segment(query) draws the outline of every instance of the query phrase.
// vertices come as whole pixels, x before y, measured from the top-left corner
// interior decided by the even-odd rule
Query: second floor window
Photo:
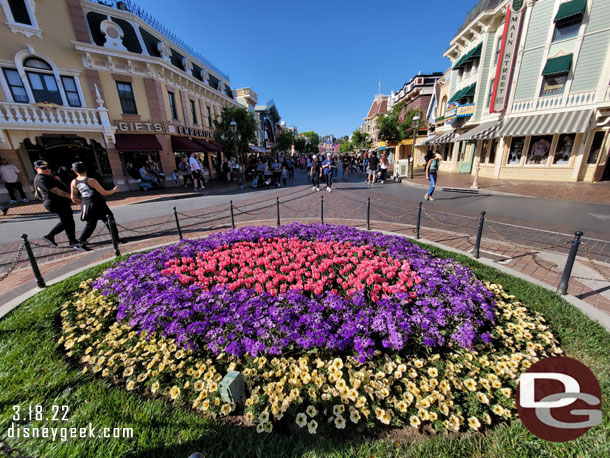
[[[192,100],[190,100],[190,104],[192,117],[193,124],[198,124],[197,119],[196,106],[194,101]]]
[[[30,17],[28,9],[26,4],[26,0],[7,0],[13,17],[14,22],[27,25],[32,25],[32,21]]]
[[[494,61],[494,65],[496,65],[497,64],[499,59],[502,41],[502,37],[497,38],[495,54]]]
[[[117,81],[116,83],[119,97],[123,113],[126,114],[137,114],[137,108],[132,86],[131,83],[125,82],[121,82]]]
[[[82,105],[74,77],[66,76],[61,76],[61,78],[68,103],[72,107],[81,107]]]
[[[544,76],[544,78],[540,95],[543,96],[550,96],[563,94],[566,82],[568,78],[568,74],[561,74],[559,75],[554,75]]]
[[[14,101],[18,103],[29,103],[29,99],[24,85],[19,74],[16,70],[12,69],[3,69],[5,77],[8,83],[9,88]]]
[[[173,120],[178,120],[178,115],[176,105],[175,94],[172,92],[168,91],[169,104],[170,110],[171,115]]]
[[[583,18],[579,15],[576,16],[565,20],[559,21],[555,24],[555,28],[552,41],[554,42],[564,40],[578,36],[579,29]]]

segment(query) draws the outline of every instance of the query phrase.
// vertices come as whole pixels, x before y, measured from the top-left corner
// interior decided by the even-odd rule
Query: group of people
[[[87,244],[97,225],[99,220],[106,224],[114,239],[121,242],[112,212],[110,211],[104,198],[113,194],[119,190],[117,186],[110,190],[106,190],[96,179],[87,177],[87,168],[83,162],[75,162],[72,166],[72,170],[76,175],[68,188],[59,176],[52,174],[47,162],[38,160],[33,163],[36,174],[33,184],[36,197],[43,201],[43,206],[48,212],[56,214],[59,218],[59,222],[42,238],[45,242],[54,247],[59,246],[55,239],[62,231],[66,233],[69,245],[78,251],[91,251]],[[77,240],[75,226],[71,203],[81,204],[81,220],[87,224]]]
[[[289,179],[293,179],[296,162],[292,157],[277,156],[273,158],[268,157],[264,159],[260,158],[259,159],[253,158],[250,161],[247,168],[247,174],[248,178],[252,179],[252,188],[263,188],[267,189],[271,187],[278,187],[282,186],[287,187]]]
[[[326,182],[326,190],[331,193],[332,191],[333,178],[337,176],[338,170],[337,162],[331,153],[327,153],[325,159],[323,155],[313,155],[311,159],[311,165],[308,174],[312,182],[314,191],[320,191],[320,181],[324,178]]]
[[[182,157],[177,169],[173,173],[180,173],[183,179],[183,184],[185,188],[188,187],[189,180],[192,183],[194,191],[201,191],[205,189],[205,183],[206,183],[203,164],[197,154],[193,152],[190,157],[184,156]],[[178,183],[178,179],[176,177],[176,183]]]

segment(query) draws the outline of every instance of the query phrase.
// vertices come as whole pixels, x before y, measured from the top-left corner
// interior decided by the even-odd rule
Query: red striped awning
[[[162,147],[155,135],[133,134],[115,134],[115,142],[117,151],[161,151]]]

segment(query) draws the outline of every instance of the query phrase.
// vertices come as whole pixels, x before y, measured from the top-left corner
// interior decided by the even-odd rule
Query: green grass
[[[607,456],[610,452],[608,399],[610,395],[610,336],[606,331],[552,292],[507,275],[462,256],[425,246],[439,256],[450,257],[472,268],[479,277],[503,285],[506,291],[515,295],[523,302],[546,317],[567,355],[584,362],[596,375],[602,387],[604,423],[577,440],[564,444],[556,444],[543,441],[530,434],[518,420],[484,433],[462,435],[458,438],[438,437],[418,440],[414,443],[402,441],[397,432],[376,436],[359,436],[348,439],[312,437],[305,435],[290,436],[278,434],[260,435],[252,430],[208,420],[190,411],[177,409],[164,401],[147,399],[89,374],[81,375],[79,368],[68,361],[57,344],[60,328],[58,312],[60,306],[75,291],[82,280],[98,276],[110,263],[96,267],[42,291],[12,312],[0,322],[0,439],[29,456],[60,458],[113,457],[187,457],[195,451],[203,452],[206,457],[285,457],[296,456],[319,457],[387,457],[402,456],[425,457],[463,456],[490,457],[574,457]],[[53,405],[70,406],[69,419],[66,423],[32,422],[33,426],[53,426],[82,427],[91,423],[96,427],[134,427],[134,439],[70,439],[66,442],[43,439],[7,438],[14,406],[20,404],[22,411],[38,404],[43,405],[45,414],[50,413]]]

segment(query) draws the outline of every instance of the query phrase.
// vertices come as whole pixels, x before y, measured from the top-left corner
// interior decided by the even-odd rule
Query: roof
[[[387,96],[383,96],[381,97],[376,97],[371,106],[366,118],[370,118],[376,115],[383,114],[387,112],[387,108],[388,102]]]
[[[494,10],[501,4],[506,0],[480,0],[467,14],[463,24],[459,29],[456,35],[460,32],[465,28],[480,14],[484,11],[489,10]]]

